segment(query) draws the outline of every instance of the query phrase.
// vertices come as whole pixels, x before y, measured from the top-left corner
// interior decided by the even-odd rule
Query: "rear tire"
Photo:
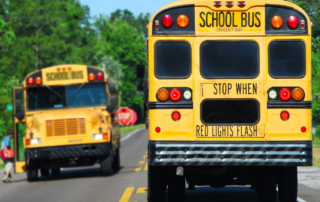
[[[163,202],[165,201],[165,197],[166,185],[164,177],[165,177],[164,173],[164,169],[160,167],[153,166],[149,166],[148,171],[148,202]]]
[[[177,176],[175,170],[176,172],[175,167],[174,169],[170,169],[170,172],[168,182],[168,201],[171,202],[184,202],[185,200],[185,177],[183,176]]]
[[[282,202],[296,202],[297,200],[297,196],[298,190],[297,192],[298,187],[297,183],[298,183],[297,171],[297,167],[295,166],[293,167],[280,167],[277,169],[278,175],[278,189],[279,201]]]
[[[44,168],[40,168],[40,172],[41,176],[49,176],[49,169]]]
[[[113,172],[112,167],[112,155],[111,152],[108,156],[100,160],[102,161],[100,163],[102,175],[104,176],[108,176],[112,175]]]
[[[60,168],[55,168],[57,169],[51,169],[51,172],[52,176],[59,176],[60,174]]]
[[[276,200],[276,168],[274,167],[260,167],[256,170],[258,170],[258,173],[257,173],[259,180],[258,178],[258,183],[259,193],[258,191],[259,202],[275,202]]]
[[[29,161],[29,165],[27,165],[27,178],[28,182],[30,182],[37,181],[38,179],[38,170],[35,163],[31,161]]]
[[[112,165],[112,167],[113,171],[117,171],[120,170],[120,152],[118,147],[115,152],[116,156],[115,154],[113,162]]]

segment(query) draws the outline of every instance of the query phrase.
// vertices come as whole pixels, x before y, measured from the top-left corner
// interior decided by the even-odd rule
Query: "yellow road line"
[[[145,152],[148,153],[148,151]]]
[[[146,172],[148,169],[148,163],[147,161],[144,169]]]
[[[136,193],[145,193],[146,191],[146,187],[142,187],[138,188],[138,189]]]
[[[135,171],[141,171],[143,169],[141,168],[136,168]]]
[[[143,157],[144,159],[147,158],[148,155],[144,155]]]
[[[144,161],[140,161],[139,164],[144,164]]]
[[[134,187],[128,187],[123,194],[119,202],[128,202],[131,196],[134,189]]]

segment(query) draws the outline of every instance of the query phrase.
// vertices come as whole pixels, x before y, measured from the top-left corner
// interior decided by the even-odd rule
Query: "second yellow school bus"
[[[147,102],[149,111],[149,164],[148,185],[149,201],[164,201],[164,195],[167,185],[169,201],[184,201],[186,179],[190,190],[194,190],[196,186],[208,185],[216,189],[228,185],[250,185],[258,191],[259,201],[276,201],[276,185],[278,185],[280,201],[297,201],[297,166],[312,166],[311,107],[311,25],[307,14],[299,7],[292,3],[278,0],[214,1],[202,0],[180,0],[167,5],[155,13],[149,22],[148,53],[148,98]]]
[[[23,87],[14,88],[13,95],[14,120],[16,164],[15,166],[16,172],[27,172],[28,181],[32,181],[37,180],[39,169],[42,176],[48,176],[51,169],[52,175],[58,175],[62,167],[84,166],[93,165],[100,162],[102,175],[111,175],[114,170],[118,170],[120,166],[119,150],[120,144],[120,131],[115,121],[114,111],[117,106],[117,99],[110,94],[116,94],[116,89],[114,84],[110,82],[108,77],[104,71],[99,68],[81,65],[71,65],[67,64],[44,68],[38,71],[30,73],[24,80]]]

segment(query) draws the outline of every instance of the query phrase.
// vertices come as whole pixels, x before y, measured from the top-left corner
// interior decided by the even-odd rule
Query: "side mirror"
[[[118,104],[117,100],[117,96],[115,95],[111,95],[110,97],[111,105],[113,106],[117,106]]]
[[[145,81],[141,79],[139,79],[136,81],[137,93],[141,95],[142,95],[144,91],[144,83]]]
[[[23,89],[15,89],[13,90],[15,99],[14,102],[14,116],[21,121],[25,118],[24,108],[23,99]]]
[[[110,83],[108,82],[109,93],[111,93],[112,94],[117,92],[116,85],[115,83]]]
[[[108,105],[107,107],[107,111],[110,113],[112,113],[115,109],[115,107],[111,105]]]
[[[145,79],[145,65],[137,65],[136,68],[136,78],[139,79]]]

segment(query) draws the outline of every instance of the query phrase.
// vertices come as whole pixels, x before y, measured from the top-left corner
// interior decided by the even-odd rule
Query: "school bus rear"
[[[16,125],[24,123],[26,128],[23,138],[19,132],[19,127],[15,127],[16,139],[16,149],[25,149],[24,153],[17,150],[17,172],[25,170],[29,181],[37,180],[39,168],[43,176],[49,175],[49,168],[53,175],[58,175],[61,167],[66,167],[92,165],[96,163],[100,163],[103,174],[110,175],[112,172],[112,167],[118,170],[117,164],[119,160],[119,130],[115,127],[112,112],[115,108],[111,106],[108,85],[108,78],[104,71],[98,68],[79,65],[61,65],[43,69],[32,73],[27,76],[23,84],[23,88],[14,89],[15,115],[14,120]],[[21,111],[21,106],[16,102],[19,102],[19,98],[24,97],[24,107]],[[23,139],[24,148],[21,144]]]
[[[148,49],[149,53],[149,71],[148,102],[150,123],[149,124],[149,201],[163,201],[165,187],[168,185],[170,200],[184,201],[184,179],[188,182],[189,189],[193,190],[196,185],[209,185],[217,188],[229,185],[242,185],[249,184],[255,189],[259,190],[259,201],[274,201],[276,196],[276,184],[278,184],[280,200],[295,201],[297,196],[297,166],[312,166],[311,106],[311,27],[309,18],[303,10],[290,2],[278,1],[175,1],[160,9],[152,18],[149,25]]]

